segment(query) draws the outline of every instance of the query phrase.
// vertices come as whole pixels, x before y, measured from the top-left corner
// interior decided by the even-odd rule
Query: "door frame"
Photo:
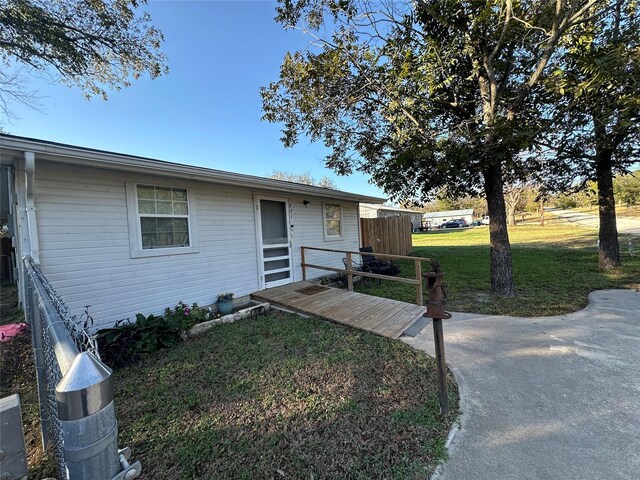
[[[258,281],[260,290],[287,284],[294,282],[294,273],[292,243],[292,234],[290,214],[290,203],[289,198],[254,193],[254,213],[256,233],[256,245],[258,264]],[[286,223],[286,227],[288,242],[287,246],[289,253],[288,257],[290,277],[272,282],[267,287],[264,265],[265,260],[264,253],[264,246],[262,242],[262,212],[260,206],[260,200],[267,200],[285,203]]]

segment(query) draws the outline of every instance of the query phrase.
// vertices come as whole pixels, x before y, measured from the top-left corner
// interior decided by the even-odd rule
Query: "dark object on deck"
[[[311,295],[322,292],[328,289],[328,287],[317,285],[307,287],[296,290],[296,292],[301,293],[307,295]]]
[[[433,271],[425,273],[423,275],[428,294],[427,312],[423,316],[433,318],[434,340],[438,374],[439,396],[439,401],[442,413],[447,414],[449,410],[448,403],[447,380],[447,375],[442,326],[442,319],[450,319],[452,315],[444,310],[444,303],[445,293],[441,283],[444,276],[437,261],[431,261]]]
[[[361,255],[362,261],[362,271],[384,275],[395,276],[399,274],[400,268],[391,262],[378,259],[373,255],[373,248],[370,246],[360,248],[359,251],[364,254]],[[365,253],[369,253],[371,255],[365,255]]]

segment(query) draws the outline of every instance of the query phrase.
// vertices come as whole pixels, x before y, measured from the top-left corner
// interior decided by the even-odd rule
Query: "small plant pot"
[[[218,302],[217,304],[218,310],[221,315],[226,315],[232,313],[233,307],[233,300],[228,300],[230,301],[222,302]]]

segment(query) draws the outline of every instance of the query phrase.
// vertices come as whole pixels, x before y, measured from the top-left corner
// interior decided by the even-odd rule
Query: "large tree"
[[[492,0],[483,1],[433,0],[367,2],[362,0],[281,0],[276,19],[285,26],[299,28],[314,37],[309,49],[285,55],[279,80],[262,89],[264,119],[284,124],[282,140],[286,146],[294,145],[301,133],[321,141],[332,150],[325,162],[339,173],[348,173],[354,168],[367,173],[394,198],[424,198],[445,187],[451,194],[484,194],[487,201],[490,224],[491,292],[503,296],[515,295],[503,192],[505,181],[518,181],[529,169],[518,153],[531,147],[546,121],[538,106],[541,101],[540,83],[560,60],[558,45],[579,24],[604,7],[598,0],[567,2]]]
[[[577,28],[576,35],[567,39],[564,46],[566,51],[564,68],[555,70],[548,84],[554,103],[553,107],[557,127],[549,136],[560,160],[564,162],[573,178],[581,178],[584,186],[591,180],[596,181],[599,213],[599,264],[601,269],[606,270],[620,266],[620,254],[617,232],[613,178],[616,173],[625,172],[635,162],[640,161],[640,6],[633,0],[610,0],[608,10],[602,15],[594,15]]]
[[[16,101],[29,104],[35,93],[24,85],[26,76],[31,73],[49,75],[69,85],[79,87],[87,97],[98,96],[106,98],[108,89],[119,89],[145,73],[154,78],[166,72],[165,59],[159,49],[163,38],[162,33],[151,25],[151,19],[147,13],[140,13],[139,8],[146,0],[0,0],[0,113],[11,116],[10,102]]]

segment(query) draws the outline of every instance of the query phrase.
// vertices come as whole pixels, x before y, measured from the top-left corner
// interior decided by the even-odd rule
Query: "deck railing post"
[[[418,282],[416,286],[416,304],[422,307],[423,303],[423,296],[422,277],[421,260],[415,260],[415,277]]]
[[[303,281],[307,281],[306,274],[305,255],[305,248],[303,245],[301,248],[301,263],[302,271]]]
[[[347,262],[347,287],[348,291],[353,291],[353,281],[352,264],[353,266],[352,260],[352,256],[351,252],[346,254]]]

